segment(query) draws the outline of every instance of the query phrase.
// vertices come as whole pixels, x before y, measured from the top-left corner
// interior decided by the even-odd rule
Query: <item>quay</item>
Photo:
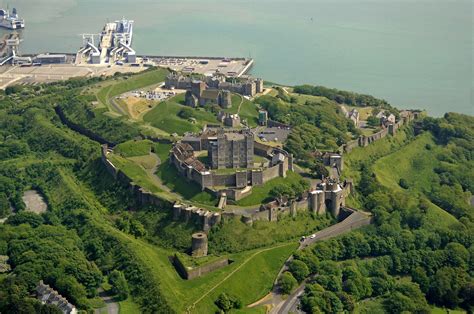
[[[204,75],[210,75],[217,72],[229,77],[241,77],[249,72],[254,63],[254,59],[238,58],[216,57],[205,57],[191,56],[187,57],[177,56],[137,56],[136,63],[126,64],[87,64],[89,63],[77,64],[75,61],[76,54],[70,53],[37,54],[23,55],[22,58],[27,59],[31,59],[33,61],[26,64],[8,64],[0,65],[0,89],[4,89],[9,86],[18,84],[23,85],[34,85],[68,79],[75,77],[86,77],[109,76],[113,75],[117,72],[138,73],[152,66],[168,68],[174,71],[186,73],[194,73]],[[35,63],[38,57],[53,63]]]

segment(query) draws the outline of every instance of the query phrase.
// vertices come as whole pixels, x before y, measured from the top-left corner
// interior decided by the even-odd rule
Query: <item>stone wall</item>
[[[387,127],[383,127],[380,131],[369,136],[362,135],[357,139],[349,142],[343,145],[339,149],[338,151],[347,153],[351,151],[357,147],[364,147],[389,135],[394,136],[399,129],[404,125],[409,123],[414,120],[420,118],[421,114],[416,112],[404,111],[405,115],[402,119],[395,123],[391,124],[390,123]]]
[[[221,259],[201,266],[193,268],[187,268],[182,262],[176,254],[173,259],[174,264],[181,276],[186,279],[189,280],[200,277],[206,274],[226,266],[229,265],[229,260],[226,258]]]
[[[184,209],[177,214],[175,209],[176,205],[173,201],[164,199],[150,192],[136,184],[122,171],[114,166],[112,162],[106,157],[109,152],[107,145],[103,145],[101,159],[107,170],[118,182],[127,187],[132,194],[136,196],[140,204],[145,205],[150,205],[155,206],[161,210],[173,211],[173,217],[177,220],[185,222],[193,221],[199,224],[204,230],[208,230],[215,224],[219,223],[221,217],[220,213],[216,213],[190,206],[181,205]]]

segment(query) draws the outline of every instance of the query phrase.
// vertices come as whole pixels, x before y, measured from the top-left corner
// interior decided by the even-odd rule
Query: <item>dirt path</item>
[[[243,103],[244,99],[244,97],[240,95],[239,96],[241,100],[239,104],[237,114],[240,114],[241,107]]]
[[[105,308],[107,312],[109,314],[119,314],[119,311],[120,307],[118,303],[114,301],[113,297],[109,295],[105,290],[100,289],[99,293],[99,297],[103,300],[106,305],[106,307],[99,309],[95,309],[93,313],[98,314],[102,313]]]

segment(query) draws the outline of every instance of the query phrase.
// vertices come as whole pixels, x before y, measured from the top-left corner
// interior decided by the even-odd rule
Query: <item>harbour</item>
[[[466,0],[451,2],[436,0],[429,3],[398,0],[389,3],[367,2],[358,0],[329,2],[321,0],[298,0],[296,6],[294,1],[278,0],[278,6],[269,0],[250,1],[224,0],[217,5],[215,1],[205,0],[198,3],[189,0],[152,2],[143,0],[129,2],[122,0],[111,1],[45,0],[39,1],[17,0],[9,3],[15,6],[26,23],[25,29],[21,31],[23,54],[63,52],[76,53],[81,44],[81,34],[86,32],[99,33],[108,17],[112,21],[124,16],[134,20],[134,49],[141,55],[174,56],[240,56],[256,60],[250,71],[253,76],[264,77],[269,81],[290,85],[308,83],[373,95],[403,108],[427,109],[429,113],[438,117],[448,110],[473,114],[472,89],[472,36],[466,31],[472,28],[472,3]]]
[[[133,29],[134,21],[123,18],[114,22],[107,22],[100,33],[82,33],[82,45],[76,53],[65,53],[51,52],[36,54],[21,55],[19,51],[22,40],[19,34],[15,32],[5,35],[0,42],[0,88],[4,89],[12,84],[27,85],[33,85],[52,82],[77,77],[111,76],[118,72],[127,72],[136,73],[155,66],[167,68],[171,70],[191,74],[198,74],[209,76],[219,74],[229,77],[240,77],[249,71],[254,63],[252,58],[204,57],[194,56],[190,57],[174,56],[150,56],[138,55],[133,47]]]

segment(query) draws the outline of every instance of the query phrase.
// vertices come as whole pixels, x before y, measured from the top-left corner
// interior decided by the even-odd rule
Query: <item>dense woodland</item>
[[[322,96],[334,101],[340,104],[347,104],[347,105],[364,107],[367,106],[374,107],[378,107],[386,109],[390,109],[391,107],[388,102],[382,99],[378,99],[370,95],[360,94],[353,92],[324,87],[324,86],[301,85],[294,87],[294,92],[296,93],[317,96]]]
[[[0,98],[0,217],[5,217],[15,211],[0,227],[0,255],[8,255],[12,271],[10,275],[0,274],[0,313],[57,313],[57,308],[41,305],[34,297],[34,289],[40,278],[52,286],[82,310],[92,310],[98,289],[106,279],[119,299],[126,299],[130,293],[145,313],[174,312],[164,295],[158,280],[152,276],[148,266],[139,259],[131,239],[152,243],[162,248],[184,252],[189,246],[189,235],[198,227],[174,222],[168,214],[141,206],[128,190],[114,181],[100,164],[100,143],[70,129],[61,120],[56,107],[60,107],[66,118],[84,130],[93,132],[108,142],[119,143],[140,136],[140,129],[124,120],[111,118],[92,106],[90,97],[82,92],[83,88],[97,83],[100,79],[83,79],[40,86],[8,88]],[[359,164],[356,199],[362,207],[375,214],[375,225],[336,239],[321,242],[297,254],[281,281],[281,286],[289,293],[299,282],[308,281],[302,301],[303,309],[308,312],[351,312],[359,301],[371,298],[380,301],[381,309],[387,312],[428,312],[430,304],[452,308],[472,309],[474,285],[473,213],[467,199],[473,191],[473,147],[474,143],[473,118],[456,114],[448,114],[442,119],[425,118],[420,126],[423,131],[434,135],[436,147],[423,147],[427,150],[440,148],[435,156],[442,162],[435,170],[436,178],[421,197],[392,191],[378,184],[370,162]],[[296,104],[281,97],[263,96],[256,101],[268,111],[272,119],[295,126],[286,146],[302,162],[314,166],[310,153],[315,150],[334,149],[357,135],[357,131],[332,102]],[[319,221],[309,215],[300,217],[306,225],[295,219],[282,220],[281,225],[259,224],[249,228],[238,220],[211,230],[212,250],[219,254],[234,253],[273,244],[266,236],[271,229],[277,236],[275,241],[290,241],[295,230],[302,233],[321,228],[332,222],[327,216]],[[24,191],[32,188],[40,191],[48,205],[48,211],[40,215],[26,212],[21,197]],[[456,218],[459,223],[449,226],[434,226],[425,216],[428,201],[438,205]],[[234,296],[220,294],[215,303],[221,310],[242,306]],[[284,186],[273,191],[275,197],[290,194]],[[409,191],[411,182],[400,182],[400,186]],[[249,240],[243,244],[238,232],[244,233]],[[370,98],[361,103],[372,104]]]
[[[447,162],[443,168],[434,169],[437,176],[430,190],[422,197],[394,191],[383,187],[379,184],[369,162],[360,164],[361,179],[357,187],[357,194],[365,208],[375,214],[375,224],[369,227],[338,238],[317,243],[312,247],[296,254],[296,258],[290,265],[289,270],[281,280],[282,288],[289,292],[300,282],[307,280],[305,293],[302,299],[303,310],[312,313],[336,313],[354,310],[356,303],[366,299],[377,300],[377,305],[365,309],[369,313],[384,311],[392,313],[410,312],[415,313],[430,313],[429,304],[453,309],[463,308],[469,312],[474,305],[474,232],[473,209],[469,202],[473,190],[474,174],[473,166],[474,118],[463,115],[450,113],[439,119],[427,118],[421,123],[425,132],[431,132],[443,150],[435,158]],[[434,224],[426,215],[430,200],[458,218],[458,223],[448,225]],[[434,147],[421,147],[430,151]]]
[[[292,131],[285,145],[286,149],[293,153],[296,158],[304,160],[310,158],[309,153],[318,150],[324,150],[333,151],[352,138],[348,133],[349,132],[354,136],[358,135],[358,131],[354,126],[353,122],[344,117],[339,107],[332,102],[326,100],[320,102],[308,101],[303,104],[290,103],[291,100],[284,101],[283,97],[276,97],[265,95],[255,100],[268,112],[270,119],[293,126]]]

